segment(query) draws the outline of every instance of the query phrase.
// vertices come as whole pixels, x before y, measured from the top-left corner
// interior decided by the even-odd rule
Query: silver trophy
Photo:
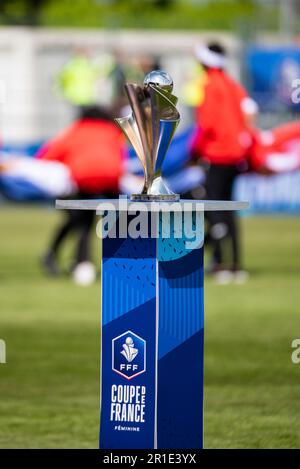
[[[131,200],[150,201],[156,200],[173,201],[179,200],[179,195],[173,193],[166,185],[162,178],[161,173],[162,164],[171,141],[180,120],[180,116],[176,106],[178,99],[172,94],[173,86],[173,79],[164,71],[157,70],[151,72],[145,76],[143,88],[136,84],[125,84],[126,91],[132,111],[128,116],[114,119],[123,132],[134,149],[144,169],[144,186],[141,194],[135,194],[131,195]]]

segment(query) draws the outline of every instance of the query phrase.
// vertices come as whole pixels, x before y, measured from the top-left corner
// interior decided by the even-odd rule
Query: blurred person
[[[60,75],[60,83],[67,86],[61,86],[65,99],[79,108],[79,111],[84,113],[87,108],[96,104],[110,109],[113,117],[119,116],[121,111],[128,103],[128,99],[125,90],[125,86],[126,82],[131,82],[142,83],[144,78],[143,66],[154,61],[150,58],[142,58],[128,57],[124,50],[120,48],[114,48],[112,51],[99,54],[92,60],[85,49],[79,49],[63,69]]]
[[[197,45],[195,52],[196,56],[206,73],[203,90],[203,98],[196,109],[196,123],[197,129],[192,151],[195,156],[207,164],[206,185],[207,198],[211,200],[231,200],[234,182],[237,176],[245,166],[248,152],[252,142],[252,136],[249,124],[248,109],[253,102],[247,95],[243,87],[228,76],[224,69],[226,62],[226,52],[222,45],[214,42],[207,45]],[[211,269],[218,281],[226,283],[233,278],[237,281],[244,281],[248,275],[242,269],[240,250],[240,243],[236,216],[235,212],[207,212],[208,228],[208,236],[213,248],[213,262]],[[224,252],[225,240],[230,240],[231,250],[229,265],[225,265]]]
[[[195,118],[195,108],[197,108],[204,99],[204,88],[206,84],[207,80],[207,75],[204,70],[204,69],[200,63],[196,63],[194,59],[187,65],[184,83],[180,91],[181,96],[181,100],[184,105],[186,110],[186,114],[185,121],[187,121],[188,125],[193,125]]]
[[[142,79],[143,79],[145,75],[154,70],[160,70],[161,68],[161,62],[159,57],[155,55],[141,55],[138,59],[138,65],[143,75]]]
[[[118,51],[117,56],[119,59],[118,66],[113,70],[112,75],[119,78],[118,82],[119,86],[118,98],[113,105],[113,113],[115,117],[123,116],[127,116],[131,111],[124,85],[128,82],[133,82],[139,84],[143,83],[145,75],[151,71],[160,69],[160,65],[159,58],[155,56],[147,55],[135,56],[125,61],[127,62],[122,64],[123,57],[120,61],[120,51]]]
[[[57,76],[56,82],[59,92],[61,93],[65,100],[76,106],[85,106],[95,104],[96,100],[96,82],[99,73],[99,69],[91,59],[87,49],[80,47],[75,48],[72,56],[64,66]]]
[[[92,59],[89,52],[86,48],[75,48],[73,55],[62,69],[56,79],[56,89],[64,98],[68,102],[78,109],[77,116],[79,116],[92,106],[99,105],[110,109],[114,117],[120,115],[120,109],[126,105],[128,101],[125,91],[124,86],[127,81],[142,82],[144,77],[142,67],[137,61],[129,59],[121,48],[116,48],[109,52],[99,54]]]
[[[113,58],[113,65],[109,74],[109,78],[112,84],[112,101],[111,105],[114,117],[118,117],[122,112],[121,110],[128,105],[128,99],[125,90],[125,86],[126,82],[143,83],[144,76],[137,60],[133,57],[131,58],[126,56],[123,50],[118,48],[113,50],[112,56]]]
[[[113,197],[118,195],[120,179],[123,173],[123,163],[125,151],[124,140],[121,132],[112,121],[107,111],[97,107],[87,109],[84,115],[53,140],[49,142],[39,152],[38,157],[44,160],[60,162],[67,166],[78,188],[78,198],[83,199],[103,197]],[[58,229],[43,260],[43,266],[50,275],[59,275],[57,260],[59,250],[62,244],[70,233],[77,232],[78,236],[78,242],[72,270],[74,279],[79,283],[91,283],[95,276],[95,269],[90,259],[90,235],[96,212],[88,210],[68,210],[66,214],[66,220]]]

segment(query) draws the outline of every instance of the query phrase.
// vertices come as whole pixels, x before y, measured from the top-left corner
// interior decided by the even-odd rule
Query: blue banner
[[[277,213],[300,214],[300,170],[294,172],[269,176],[263,176],[255,174],[249,174],[238,177],[236,185],[234,198],[238,200],[245,200],[250,202],[250,208],[246,214],[257,213]]]
[[[294,80],[300,79],[300,48],[295,46],[287,47],[283,46],[279,47],[253,46],[248,49],[246,56],[247,79],[247,87],[251,95],[258,103],[262,110],[270,110],[283,109],[299,111],[300,103],[293,101],[292,97]]]

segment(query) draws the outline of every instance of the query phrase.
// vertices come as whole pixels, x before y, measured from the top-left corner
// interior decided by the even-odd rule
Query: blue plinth
[[[60,209],[95,210],[102,216],[101,237],[105,231],[108,236],[102,239],[101,363],[100,430],[100,448],[107,449],[200,449],[203,445],[203,266],[204,211],[243,210],[248,208],[248,202],[222,201],[197,201],[183,200],[170,205],[160,202],[154,207],[154,203],[128,203],[127,198],[111,200],[56,200],[56,207]],[[137,213],[145,215],[139,220]],[[134,238],[127,234],[135,232]]]
[[[183,220],[175,214],[156,213],[154,217],[148,216],[148,237],[119,238],[119,218],[114,229],[117,238],[103,238],[102,254],[101,389],[100,448],[111,449],[202,448],[203,442],[203,243],[204,222],[203,211],[197,213],[190,211]],[[195,228],[197,220],[197,238],[192,242],[191,233]],[[127,221],[128,227],[133,219],[129,216]],[[156,238],[149,235],[157,232]]]

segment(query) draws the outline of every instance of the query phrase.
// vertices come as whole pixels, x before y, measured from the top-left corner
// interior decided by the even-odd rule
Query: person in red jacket
[[[119,196],[119,181],[123,173],[123,161],[125,153],[125,143],[121,132],[112,121],[109,114],[104,110],[98,107],[91,107],[86,109],[84,115],[58,136],[44,146],[37,156],[46,160],[63,162],[69,169],[72,177],[78,188],[78,198],[84,199],[91,198]],[[48,273],[56,276],[59,272],[57,261],[57,254],[62,243],[71,232],[75,231],[79,234],[77,252],[74,260],[73,277],[80,283],[90,283],[95,275],[95,270],[90,261],[90,246],[89,239],[94,220],[94,211],[84,210],[70,210],[66,212],[67,220],[58,230],[53,239],[49,249],[43,260],[43,264]]]
[[[201,45],[197,46],[195,51],[197,58],[206,71],[206,79],[204,83],[203,100],[196,109],[196,122],[197,130],[193,146],[193,154],[207,164],[207,173],[206,184],[207,198],[213,200],[231,200],[234,181],[245,163],[252,140],[251,133],[247,119],[248,109],[253,103],[242,86],[228,76],[224,70],[226,60],[224,47],[216,43],[212,43],[207,46]],[[223,275],[223,279],[234,275],[236,279],[242,280],[246,275],[241,269],[240,249],[236,218],[234,212],[207,212],[209,227],[209,238],[213,246],[213,272]],[[232,255],[229,265],[225,267],[224,250],[224,242],[229,237]]]

